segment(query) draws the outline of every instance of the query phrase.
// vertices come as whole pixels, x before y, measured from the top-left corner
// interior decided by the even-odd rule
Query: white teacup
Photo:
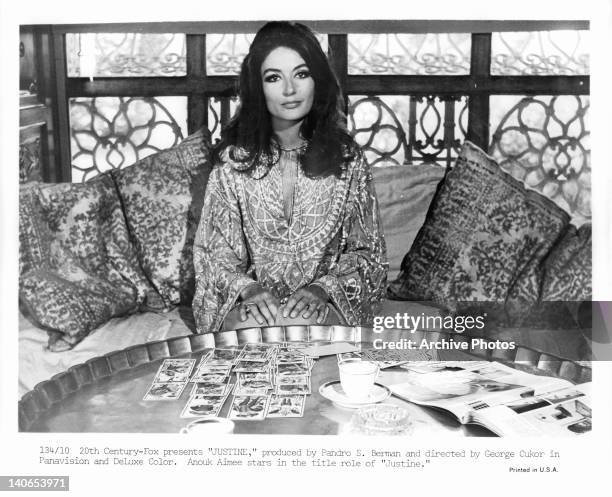
[[[359,401],[366,401],[369,395],[379,374],[379,367],[376,362],[363,360],[356,358],[350,358],[339,362],[340,382],[344,392],[350,400]]]
[[[234,422],[225,418],[212,418],[208,419],[197,419],[181,429],[179,433],[184,434],[229,434],[233,433],[234,427]]]

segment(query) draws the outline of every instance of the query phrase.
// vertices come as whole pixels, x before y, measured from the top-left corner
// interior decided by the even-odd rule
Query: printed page
[[[444,370],[427,373],[411,373],[407,381],[389,386],[394,394],[416,403],[438,407],[450,411],[463,423],[468,422],[472,412],[523,397],[536,395],[570,385],[566,380],[544,376],[538,376],[515,370],[496,362],[465,362],[462,369],[457,370],[457,365],[444,366]]]
[[[503,436],[515,435],[520,436],[571,436],[589,433],[592,429],[592,402],[588,394],[591,383],[579,385],[538,396],[524,398],[514,402],[488,408],[480,411],[474,415],[474,421],[482,424]]]

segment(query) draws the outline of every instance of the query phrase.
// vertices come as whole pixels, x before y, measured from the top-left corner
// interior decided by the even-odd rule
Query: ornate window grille
[[[179,115],[186,115],[186,99],[182,97],[95,97],[70,99],[71,142],[72,156],[72,181],[85,181],[102,172],[112,169],[119,169],[147,156],[173,146],[180,142],[185,136],[186,118],[180,126],[177,120]]]
[[[490,151],[502,168],[514,176],[524,181],[527,186],[543,193],[569,212],[579,221],[585,221],[591,218],[590,151],[588,145],[589,132],[585,120],[589,106],[589,97],[575,96],[554,96],[518,97],[496,96],[491,99],[505,101],[499,108],[508,109],[501,117],[492,115],[492,126],[493,132]]]
[[[358,144],[363,148],[366,159],[372,166],[429,163],[440,166],[450,167],[459,150],[466,135],[467,99],[462,97],[447,96],[443,97],[429,96],[351,96],[348,114],[348,128]]]
[[[585,49],[589,23],[580,21],[314,21],[309,24],[322,36],[347,99],[347,123],[356,140],[365,147],[368,160],[376,167],[388,165],[402,166],[431,161],[442,167],[451,165],[463,140],[467,138],[496,156],[504,168],[580,216],[588,217],[588,180],[590,173],[587,120],[589,87],[588,58]],[[33,27],[38,44],[49,53],[50,63],[41,67],[39,81],[52,81],[41,89],[41,94],[51,100],[54,112],[56,165],[49,177],[57,181],[84,180],[110,167],[122,167],[157,149],[169,146],[202,126],[208,126],[216,139],[236,108],[237,68],[250,42],[248,33],[256,32],[261,22],[146,24],[146,35],[141,24],[40,26]],[[119,109],[137,102],[156,109],[156,119],[147,122],[150,130],[166,129],[166,137],[156,142],[137,140],[146,133],[137,120],[119,110],[102,133],[84,117],[74,118],[87,110],[94,117],[101,97],[115,97]],[[538,106],[549,117],[549,126],[524,122],[525,113]],[[166,97],[182,97],[181,112],[163,102]],[[562,133],[550,131],[556,122],[557,116]],[[113,33],[108,44],[99,33]],[[575,115],[559,117],[560,108]],[[106,153],[107,163],[95,162]],[[540,162],[534,160],[539,152],[545,155]]]

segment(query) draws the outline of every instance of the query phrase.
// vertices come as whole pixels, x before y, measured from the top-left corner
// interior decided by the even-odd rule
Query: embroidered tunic
[[[235,306],[241,290],[257,281],[279,299],[285,299],[302,287],[312,284],[321,286],[347,325],[370,325],[378,304],[384,296],[387,268],[385,246],[370,169],[359,152],[339,177],[308,178],[299,166],[298,151],[286,151],[275,146],[272,157],[261,159],[252,170],[245,171],[249,165],[232,161],[226,150],[223,162],[215,166],[208,181],[200,223],[194,245],[194,263],[196,278],[196,293],[192,304],[198,333],[219,331],[228,312]]]

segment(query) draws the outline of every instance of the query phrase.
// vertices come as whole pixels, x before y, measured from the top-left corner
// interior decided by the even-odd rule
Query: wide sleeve
[[[193,252],[196,283],[196,290],[193,302],[193,310],[198,334],[219,331],[224,320],[238,298],[242,289],[256,281],[247,274],[249,263],[249,256],[244,235],[241,212],[230,173],[222,165],[216,167],[211,174],[207,185],[201,217],[195,239]]]
[[[359,325],[372,326],[373,319],[384,297],[388,264],[386,260],[386,249],[377,200],[370,168],[360,154],[356,162],[340,236],[339,252],[328,273],[311,283],[324,289],[332,302],[344,318],[347,324],[352,326]]]

